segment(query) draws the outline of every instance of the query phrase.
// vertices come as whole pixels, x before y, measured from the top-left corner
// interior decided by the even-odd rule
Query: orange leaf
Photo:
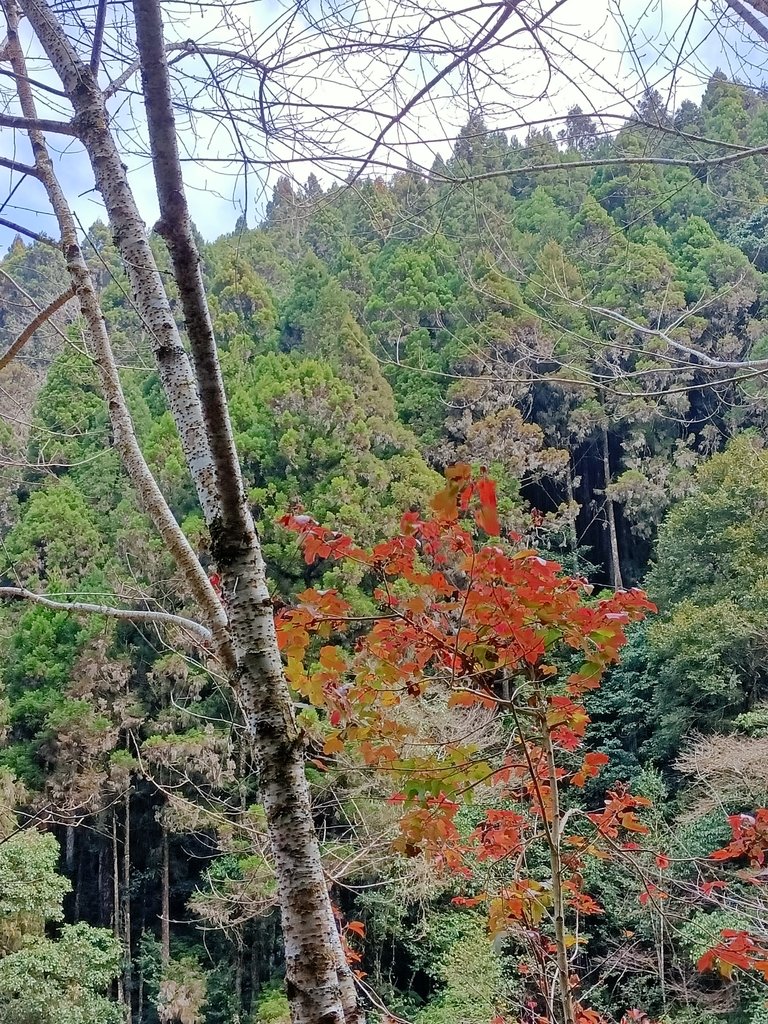
[[[331,736],[324,741],[323,752],[327,755],[331,755],[341,753],[344,749],[344,744],[338,736]]]
[[[338,648],[334,646],[327,645],[322,648],[319,655],[319,661],[322,667],[329,671],[341,673],[345,671],[347,667],[346,663],[340,655]]]

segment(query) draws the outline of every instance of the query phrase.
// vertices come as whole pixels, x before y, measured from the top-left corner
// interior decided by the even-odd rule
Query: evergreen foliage
[[[692,900],[641,907],[642,885],[624,866],[608,862],[589,883],[605,910],[586,924],[584,971],[621,948],[591,1000],[614,1021],[636,1005],[669,1024],[759,1024],[766,994],[757,981],[701,980],[695,965],[721,927],[744,927],[743,916],[702,900],[696,864],[730,836],[715,803],[732,815],[748,811],[753,787],[726,782],[719,760],[703,782],[684,767],[695,744],[715,738],[722,761],[754,765],[768,734],[768,455],[762,441],[768,423],[765,378],[687,359],[658,332],[714,360],[748,360],[768,357],[767,161],[762,155],[711,170],[705,181],[683,166],[577,166],[584,157],[694,156],[684,133],[748,147],[768,142],[768,99],[715,73],[700,100],[667,112],[658,94],[648,93],[636,118],[607,136],[578,106],[567,112],[560,134],[533,130],[524,141],[489,129],[477,113],[426,179],[413,169],[326,191],[313,175],[303,188],[281,177],[261,224],[203,244],[203,265],[244,473],[278,604],[308,588],[335,589],[363,616],[372,609],[370,567],[306,560],[279,517],[306,514],[365,545],[396,533],[403,512],[425,509],[447,465],[484,466],[498,482],[503,532],[590,577],[597,593],[616,579],[646,587],[660,615],[633,628],[620,662],[588,701],[590,750],[607,754],[611,763],[570,798],[567,814],[581,815],[621,781],[654,798],[653,842],[670,850],[671,868],[653,868],[655,885],[670,880]],[[9,797],[0,845],[0,1019],[8,1024],[111,1024],[126,1017],[112,998],[119,989],[137,1024],[284,1024],[288,1008],[279,986],[282,963],[256,767],[249,760],[236,702],[205,667],[205,652],[181,632],[9,602],[0,607],[0,763]],[[195,615],[166,554],[136,502],[111,444],[104,400],[69,308],[58,333],[42,331],[22,363],[2,371],[1,581],[56,597]],[[360,966],[391,1007],[418,1024],[483,1023],[522,1001],[521,946],[510,933],[490,944],[477,918],[451,905],[457,884],[391,849],[395,817],[384,789],[328,764],[326,719],[300,700],[317,819],[341,917],[365,924]],[[216,579],[192,485],[108,229],[98,223],[90,231],[102,302],[142,449],[184,530]],[[64,289],[64,268],[49,248],[16,240],[2,267],[44,303]],[[7,345],[21,326],[16,314],[2,312],[0,335]],[[743,910],[758,888],[743,878],[734,898]],[[544,162],[563,164],[557,173],[517,170]],[[12,805],[31,822],[13,836]],[[24,417],[6,396],[24,387]],[[493,175],[461,187],[444,178]],[[322,643],[308,651],[322,671]]]

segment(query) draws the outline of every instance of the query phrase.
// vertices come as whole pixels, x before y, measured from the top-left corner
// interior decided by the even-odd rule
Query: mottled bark
[[[21,0],[20,5],[56,73],[75,112],[73,123],[90,159],[96,186],[103,198],[117,248],[123,258],[135,300],[150,338],[166,396],[197,491],[199,500],[207,518],[217,514],[216,480],[194,377],[173,316],[136,201],[128,182],[127,174],[110,129],[102,92],[90,67],[81,60],[54,13],[44,0]]]
[[[304,767],[304,743],[296,725],[276,639],[272,606],[259,541],[247,502],[230,421],[213,329],[182,179],[160,7],[157,0],[134,0],[134,12],[150,141],[160,212],[157,228],[168,246],[182,305],[218,487],[218,516],[209,519],[213,552],[223,584],[235,662],[233,680],[259,762],[261,788],[277,876],[286,955],[288,993],[295,1022],[351,1023],[360,1018],[354,982],[342,951],[330,903],[314,826]]]
[[[145,505],[207,617],[216,646],[240,700],[260,767],[260,783],[278,881],[287,967],[287,988],[295,1024],[356,1024],[361,1018],[353,979],[343,953],[322,868],[305,773],[303,737],[298,730],[276,640],[273,613],[259,541],[247,503],[229,421],[226,399],[180,174],[159,9],[143,0],[136,4],[140,46],[145,48],[143,71],[161,211],[161,229],[173,258],[195,365],[196,379],[188,359],[109,125],[103,97],[90,68],[78,56],[45,0],[21,0],[21,6],[74,107],[76,128],[91,161],[97,187],[103,197],[117,246],[124,260],[138,308],[151,337],[160,376],[211,535],[212,548],[223,582],[225,612],[200,564],[174,520],[137,446],[89,269],[81,253],[71,213],[54,174],[42,135],[30,130],[37,176],[43,181],[57,216],[67,263],[86,324],[108,406],[116,446]],[[169,921],[168,836],[163,835],[162,922],[163,958],[169,958]],[[30,93],[26,118],[36,116]]]
[[[106,327],[90,271],[79,244],[76,223],[54,170],[44,138],[38,131],[29,131],[29,137],[35,161],[36,175],[44,186],[58,223],[63,251],[74,290],[87,328],[90,353],[94,360],[108,409],[114,444],[143,506],[183,573],[190,591],[205,614],[217,645],[227,648],[226,615],[205,572],[167,504],[141,452],[124,396]],[[17,79],[18,96],[23,113],[33,119],[36,114],[34,98],[26,79],[26,66],[18,34],[19,7],[14,0],[3,0],[2,5],[8,27],[7,55]]]

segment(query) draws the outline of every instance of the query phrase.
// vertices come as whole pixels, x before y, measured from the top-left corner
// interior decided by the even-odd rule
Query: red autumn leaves
[[[596,600],[585,580],[564,575],[557,564],[523,548],[517,535],[486,542],[501,535],[495,484],[484,471],[474,478],[468,465],[447,470],[445,486],[432,501],[430,516],[414,510],[403,515],[399,534],[364,550],[347,535],[322,526],[305,514],[287,514],[280,523],[298,535],[307,564],[349,561],[378,610],[363,616],[336,590],[307,589],[277,617],[278,633],[290,685],[324,713],[323,757],[391,772],[399,788],[390,802],[401,807],[400,834],[394,846],[404,856],[424,855],[455,875],[473,880],[478,865],[516,863],[532,842],[543,841],[555,813],[554,792],[567,784],[582,789],[609,761],[600,751],[581,752],[589,718],[580,700],[585,692],[598,688],[606,668],[617,661],[627,626],[655,608],[640,590],[622,591]],[[602,809],[576,816],[583,824],[565,838],[563,894],[572,914],[599,915],[603,909],[581,888],[584,856],[608,857],[638,848],[633,839],[647,831],[639,816],[650,802],[617,785],[608,793]],[[473,741],[470,729],[435,748],[420,730],[418,717],[401,710],[419,699],[443,703],[447,714],[466,715],[476,708],[517,722],[506,753],[491,755]],[[505,932],[516,921],[535,929],[553,907],[550,884],[517,876],[496,891],[460,897],[455,902],[487,907],[491,931]],[[768,844],[768,810],[731,818],[733,842],[713,855],[713,860],[742,859],[762,866]],[[768,954],[744,933],[725,934],[723,942],[699,961],[700,969],[764,968]],[[468,799],[482,787],[493,787],[495,804],[468,834],[457,827],[457,816]],[[656,855],[658,870],[670,867],[666,854]]]

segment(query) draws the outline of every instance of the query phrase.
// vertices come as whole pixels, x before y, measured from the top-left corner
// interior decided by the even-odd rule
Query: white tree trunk
[[[215,640],[219,642],[226,640],[226,615],[208,577],[175,519],[141,452],[126,403],[99,302],[90,272],[80,247],[74,217],[56,176],[42,134],[36,131],[29,131],[38,176],[46,190],[59,226],[61,244],[74,290],[87,326],[90,352],[93,356],[108,409],[115,446],[143,506],[183,573],[190,591],[206,616]],[[33,97],[27,81],[26,65],[18,36],[19,10],[14,0],[3,0],[3,8],[8,26],[7,55],[17,80],[17,88],[22,110],[26,117],[35,118],[36,111]]]
[[[321,862],[304,768],[304,744],[295,722],[291,697],[285,680],[275,632],[273,612],[260,545],[246,497],[229,416],[213,328],[182,179],[159,0],[134,0],[134,11],[149,134],[160,212],[157,229],[168,245],[183,309],[218,486],[219,514],[209,522],[212,551],[222,578],[232,640],[236,686],[260,768],[260,782],[278,882],[286,955],[288,992],[295,1021],[355,1021],[359,1014],[353,978],[341,949]]]
[[[609,552],[611,585],[614,589],[619,590],[623,589],[623,582],[621,570],[614,502],[609,491],[611,480],[609,439],[607,427],[603,426],[601,433],[601,439],[604,485],[606,521],[609,537]]]
[[[20,5],[59,78],[75,113],[74,125],[88,152],[97,188],[103,197],[116,245],[123,258],[136,303],[151,341],[163,387],[206,518],[213,517],[217,510],[216,481],[194,377],[147,236],[146,229],[127,178],[127,174],[110,129],[103,95],[90,68],[81,61],[54,13],[44,0],[22,0]]]
[[[354,1024],[361,1019],[352,975],[343,955],[320,858],[305,773],[303,738],[298,730],[276,640],[273,612],[260,545],[246,500],[228,416],[225,394],[180,174],[159,9],[148,3],[136,3],[136,14],[147,55],[143,66],[163,227],[181,293],[197,375],[195,380],[108,122],[102,94],[89,67],[81,61],[45,0],[21,0],[22,7],[74,107],[76,124],[106,206],[116,244],[125,262],[137,305],[151,336],[160,376],[211,535],[211,547],[224,583],[225,614],[202,569],[166,506],[136,443],[90,274],[78,246],[73,219],[53,172],[42,137],[37,132],[36,162],[58,217],[70,273],[91,335],[118,449],[154,520],[190,580],[193,591],[207,613],[215,641],[241,704],[260,764],[260,781],[278,880],[286,954],[288,995],[295,1024]]]

